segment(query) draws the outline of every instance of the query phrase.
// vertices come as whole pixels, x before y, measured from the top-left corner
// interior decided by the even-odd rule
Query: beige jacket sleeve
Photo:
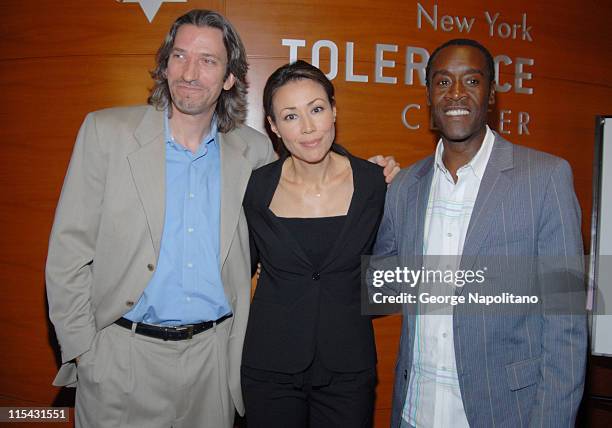
[[[87,351],[92,343],[96,330],[90,301],[90,295],[95,247],[104,196],[107,167],[107,157],[101,148],[97,132],[94,114],[89,114],[82,125],[77,138],[59,200],[51,233],[46,268],[46,287],[49,306],[49,316],[54,325],[61,348],[62,363],[66,363]]]

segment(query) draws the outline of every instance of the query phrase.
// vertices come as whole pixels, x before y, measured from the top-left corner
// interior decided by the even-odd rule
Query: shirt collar
[[[471,169],[476,176],[481,180],[483,176],[492,151],[494,140],[494,135],[490,128],[486,124],[486,133],[482,145],[474,157],[465,165],[458,169],[457,173],[458,173],[467,169]],[[437,145],[435,156],[435,165],[445,173],[449,173],[443,162],[442,158],[444,147],[441,138]]]
[[[215,147],[217,144],[217,140],[218,128],[217,124],[216,113],[212,119],[210,127],[209,133],[203,137],[201,145],[199,151],[205,148],[204,146],[210,145],[212,142]],[[168,114],[169,112],[166,107],[164,114],[164,129],[165,139],[166,143],[174,145],[176,147],[186,149],[175,141],[171,131]]]

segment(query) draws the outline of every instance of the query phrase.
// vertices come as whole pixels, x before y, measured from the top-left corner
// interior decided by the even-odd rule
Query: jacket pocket
[[[541,356],[505,365],[508,383],[510,390],[515,391],[538,383],[541,377],[541,373],[540,369],[542,360]]]

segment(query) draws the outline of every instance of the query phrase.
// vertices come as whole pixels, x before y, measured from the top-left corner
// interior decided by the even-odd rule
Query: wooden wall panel
[[[452,37],[468,37],[477,39],[487,46],[494,55],[504,53],[513,56],[536,56],[537,74],[550,78],[580,81],[608,86],[607,74],[612,62],[610,57],[609,18],[612,14],[612,3],[597,0],[575,1],[542,0],[537,2],[522,0],[513,2],[470,0],[459,3],[449,0],[432,1],[376,2],[365,0],[327,2],[319,1],[285,2],[281,0],[227,0],[227,14],[239,29],[251,56],[287,58],[288,48],[281,45],[280,38],[306,39],[309,44],[301,52],[308,51],[316,40],[327,39],[337,42],[355,41],[355,59],[361,61],[374,59],[374,44],[379,43],[397,44],[401,47],[396,59],[402,62],[401,48],[407,46],[433,48]],[[435,32],[425,20],[421,30],[417,29],[417,2],[433,15],[433,4],[438,4],[438,19],[445,15],[476,18],[471,32],[443,32],[439,26]],[[521,23],[522,13],[528,13],[527,25],[532,27],[532,42],[491,37],[485,14],[487,10],[491,15],[500,12],[499,22]]]
[[[148,72],[154,65],[154,54],[173,19],[191,8],[210,8],[224,13],[236,26],[246,45],[250,63],[249,124],[263,130],[261,95],[267,75],[288,60],[289,49],[280,43],[283,38],[305,39],[308,47],[299,49],[299,57],[310,61],[313,42],[327,38],[337,44],[339,52],[338,77],[334,80],[338,105],[338,140],[357,155],[394,154],[404,167],[432,152],[436,137],[430,130],[424,87],[404,84],[406,46],[432,49],[443,41],[466,33],[436,31],[425,21],[421,30],[416,27],[418,3],[431,14],[436,3],[439,17],[445,14],[476,17],[469,36],[480,40],[496,55],[534,58],[535,64],[525,70],[534,74],[526,86],[534,88],[534,94],[499,93],[490,120],[497,127],[499,110],[512,110],[509,140],[553,153],[568,159],[574,168],[576,190],[583,210],[583,230],[588,243],[591,199],[594,115],[612,113],[612,85],[608,82],[611,67],[612,3],[595,0],[486,1],[482,0],[449,1],[302,0],[291,2],[276,0],[190,0],[185,3],[163,3],[153,22],[149,24],[139,5],[110,0],[73,1],[69,0],[5,0],[0,3],[0,92],[3,96],[0,123],[4,138],[0,163],[0,282],[0,317],[3,352],[0,367],[0,405],[47,405],[64,400],[50,384],[57,366],[53,334],[48,324],[44,291],[44,261],[53,214],[78,126],[87,112],[105,107],[144,103],[151,83]],[[375,319],[379,379],[375,418],[377,426],[388,426],[394,363],[399,339],[400,316]],[[484,11],[499,12],[502,20],[519,23],[526,12],[534,42],[489,37]],[[384,75],[397,77],[398,84],[374,83],[376,43],[398,44],[398,52],[384,55],[396,62],[395,68],[386,69]],[[369,75],[369,83],[347,82],[345,76],[346,42],[355,42],[354,73]],[[597,394],[612,394],[601,379],[610,379],[610,366],[596,360],[590,380]],[[408,130],[401,122],[402,109],[412,102],[422,107],[408,116],[422,126],[417,131]],[[588,402],[584,422],[595,426],[605,413],[599,405]],[[529,135],[517,135],[516,123],[518,110],[530,112]],[[502,67],[501,82],[513,82],[513,67]],[[321,69],[330,70],[327,52],[323,50]]]
[[[180,15],[191,8],[204,8],[224,12],[224,0],[200,0],[190,3],[163,3],[152,23],[148,23],[138,3],[125,3],[115,0],[87,0],[86,2],[66,0],[3,0],[0,4],[0,15],[2,22],[0,29],[0,57],[6,59],[41,57],[153,54],[155,53],[172,22]]]

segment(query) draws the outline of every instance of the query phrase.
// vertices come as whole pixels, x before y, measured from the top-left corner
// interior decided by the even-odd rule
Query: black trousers
[[[246,409],[247,428],[324,428],[339,427],[346,428],[371,427],[373,423],[373,410],[375,394],[376,376],[374,368],[357,373],[345,374],[346,373],[334,374],[323,382],[311,382],[310,378],[288,380],[286,377],[262,376],[257,375],[257,371],[242,369],[242,386]]]

